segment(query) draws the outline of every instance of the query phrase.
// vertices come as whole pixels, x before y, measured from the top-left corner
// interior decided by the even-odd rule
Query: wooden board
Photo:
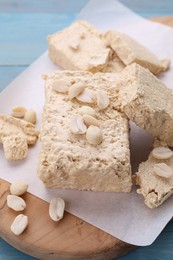
[[[29,224],[27,230],[20,236],[13,235],[10,231],[10,226],[17,213],[7,207],[6,202],[6,198],[9,193],[9,185],[7,182],[0,180],[0,234],[3,239],[18,249],[40,259],[57,259],[111,259],[114,257],[124,254],[132,249],[134,247],[117,239],[93,226],[74,216],[66,212],[62,221],[58,223],[52,221],[48,214],[48,203],[28,193],[23,196],[23,197],[27,203],[27,208],[25,212],[29,219]]]
[[[9,188],[10,184],[0,179],[0,236],[10,244],[23,252],[41,259],[46,259],[50,260],[59,259],[63,260],[72,259],[81,259],[107,260],[112,259],[127,253],[135,247],[124,242],[114,237],[91,225],[77,217],[76,217],[69,213],[65,212],[65,215],[62,221],[58,223],[53,222],[49,217],[48,212],[48,203],[28,193],[23,196],[27,203],[27,208],[24,213],[29,217],[29,225],[25,232],[19,236],[15,236],[11,233],[10,228],[11,224],[17,213],[7,207],[6,202],[6,198],[9,193]],[[160,18],[153,18],[152,20],[160,22],[168,25],[173,26],[173,17],[162,17]]]

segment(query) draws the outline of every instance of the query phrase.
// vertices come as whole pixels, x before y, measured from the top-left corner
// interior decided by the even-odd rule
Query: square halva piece
[[[56,33],[52,35],[48,36],[49,56],[54,63],[57,64],[63,68],[68,70],[87,70],[92,72],[96,72],[104,70],[107,65],[110,53],[110,48],[107,47],[105,42],[101,39],[99,30],[92,25],[84,21],[78,21],[63,30]]]
[[[112,192],[130,192],[132,184],[131,175],[129,140],[129,125],[126,116],[122,113],[115,110],[114,105],[116,93],[116,85],[117,75],[112,73],[99,73],[93,74],[89,72],[69,71],[57,71],[52,74],[45,76],[46,101],[43,112],[41,131],[40,135],[41,147],[40,157],[38,171],[38,175],[47,187],[55,187],[65,189],[73,189]],[[94,129],[93,127],[102,132],[102,140],[97,144],[92,144],[88,141],[87,134],[89,129]],[[83,119],[88,128],[85,134],[85,127],[80,124]],[[90,137],[94,137],[94,132],[90,131]],[[77,130],[84,133],[73,133]]]
[[[65,29],[48,36],[48,46],[49,56],[52,62],[67,70],[81,70],[90,71],[94,73],[99,71],[104,72],[117,72],[122,70],[125,66],[110,46],[109,48],[103,39],[102,40],[101,32],[94,26],[85,21],[77,21]]]
[[[148,132],[156,139],[165,142],[168,146],[173,147],[173,95],[172,90],[168,88],[155,76],[148,70],[137,64],[133,64],[126,67],[120,75],[119,89],[119,93],[118,98],[120,103],[121,109],[127,116],[130,120],[134,122],[140,127],[144,128]]]

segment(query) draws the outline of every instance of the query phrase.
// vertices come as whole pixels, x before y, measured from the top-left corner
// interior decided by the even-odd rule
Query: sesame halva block
[[[122,113],[115,110],[114,105],[116,93],[116,85],[117,75],[112,73],[99,73],[93,74],[89,72],[69,71],[57,71],[52,74],[45,76],[46,101],[44,107],[42,118],[41,132],[40,134],[41,148],[38,171],[38,176],[47,187],[55,187],[63,189],[73,189],[97,191],[112,192],[130,192],[132,187],[129,143],[129,124],[126,116]],[[75,134],[71,132],[70,125],[70,121],[71,117],[79,113],[81,107],[87,105],[96,111],[96,118],[99,122],[103,137],[102,143],[95,145],[90,144],[86,138],[86,134]],[[74,98],[73,100],[69,100],[68,93],[61,93],[54,91],[52,87],[59,80],[67,82],[71,85],[78,84],[83,84],[87,90],[94,93],[98,90],[104,90],[109,97],[110,103],[104,110],[100,110],[95,102],[94,103],[86,104]]]
[[[155,208],[159,206],[173,194],[173,173],[169,178],[165,178],[156,174],[155,170],[155,166],[160,165],[166,164],[171,169],[169,170],[173,171],[173,155],[169,158],[165,159],[157,159],[153,156],[151,152],[147,161],[143,162],[139,165],[139,168],[135,178],[136,180],[136,184],[140,186],[138,190],[137,188],[137,193],[143,195],[145,204],[150,208]]]
[[[143,128],[155,138],[166,143],[168,146],[173,147],[173,97],[172,90],[168,88],[155,76],[148,70],[137,64],[133,64],[126,67],[121,74],[119,78],[120,79],[119,86],[120,91],[118,97],[120,103],[121,109],[127,116],[131,120],[137,124],[138,126]]]
[[[64,69],[68,70],[85,70],[90,71],[95,73],[96,72],[104,70],[106,68],[109,58],[110,52],[110,48],[107,47],[105,42],[101,38],[100,34],[101,34],[99,30],[92,25],[85,21],[77,21],[61,31],[57,32],[52,35],[48,36],[48,46],[49,56],[52,61]]]
[[[153,74],[158,74],[165,71],[169,68],[170,64],[170,60],[167,59],[159,60],[155,54],[134,39],[123,33],[122,33],[115,31],[110,30],[103,34],[103,37],[108,46],[112,46],[110,47],[115,51],[117,55],[120,59],[125,65],[129,65],[133,63],[135,63],[139,64],[144,67],[149,69]]]

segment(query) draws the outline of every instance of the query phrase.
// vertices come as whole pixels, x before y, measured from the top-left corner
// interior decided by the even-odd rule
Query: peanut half
[[[26,204],[24,200],[21,198],[15,195],[8,195],[7,198],[7,206],[12,209],[16,211],[22,211],[26,208]]]
[[[49,215],[52,220],[57,221],[61,220],[63,218],[65,207],[65,203],[63,199],[59,197],[55,198],[54,198],[50,201],[49,210]]]
[[[152,156],[157,159],[168,159],[173,156],[173,153],[169,148],[165,147],[157,147],[153,149],[152,152]]]
[[[26,228],[28,224],[28,217],[25,215],[21,214],[17,216],[14,220],[11,226],[11,230],[15,235],[19,235],[23,233]]]
[[[79,95],[76,97],[78,101],[85,103],[87,103],[91,104],[95,103],[96,97],[95,98],[95,93],[92,91],[86,88],[85,88],[83,92]]]
[[[97,119],[90,115],[85,114],[84,116],[83,114],[83,120],[85,125],[88,127],[91,125],[95,126],[100,127],[100,123]]]
[[[65,80],[54,80],[52,83],[52,89],[57,92],[63,93],[68,92],[68,90],[71,84],[69,81]]]
[[[68,93],[70,101],[71,100],[76,97],[83,92],[85,88],[84,85],[81,85],[75,84],[70,87]]]
[[[20,196],[24,194],[27,190],[28,188],[28,183],[27,185],[24,181],[20,180],[18,181],[17,181],[11,184],[10,189],[11,194],[13,195]]]
[[[33,110],[31,109],[26,111],[24,116],[24,120],[33,124],[37,123],[36,122],[36,112]]]
[[[172,170],[167,164],[163,163],[157,163],[159,164],[155,164],[154,167],[154,171],[158,176],[166,178],[170,178],[173,174],[173,171]]]
[[[92,108],[88,106],[84,106],[80,107],[78,111],[80,113],[78,114],[85,115],[87,115],[85,114],[92,116],[92,117],[96,117],[96,111]]]
[[[77,134],[85,134],[87,129],[86,125],[84,124],[82,116],[77,114],[78,115],[74,115],[71,117],[70,124],[70,128],[72,133]]]
[[[103,110],[109,106],[110,101],[106,91],[100,90],[99,89],[96,93],[97,101],[97,105],[100,110]]]
[[[86,134],[86,138],[89,143],[93,145],[97,145],[101,143],[103,139],[102,133],[101,129],[96,126],[91,125],[87,130]]]
[[[22,106],[16,106],[18,107],[14,107],[12,110],[11,115],[14,117],[19,118],[23,118],[25,114],[26,110],[26,108]]]

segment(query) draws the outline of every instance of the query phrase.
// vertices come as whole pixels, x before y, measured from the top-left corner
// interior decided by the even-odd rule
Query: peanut
[[[20,180],[18,181],[17,181],[11,184],[10,189],[11,194],[13,195],[20,196],[24,194],[27,190],[28,188],[28,183],[27,185],[24,181]]]
[[[97,119],[92,116],[85,114],[87,115],[83,115],[83,120],[85,125],[88,127],[91,125],[95,126],[100,127],[100,123]]]
[[[15,195],[8,195],[7,198],[7,203],[8,207],[16,211],[22,211],[26,208],[26,204],[24,200],[21,198]]]
[[[21,214],[17,216],[14,220],[11,226],[11,230],[15,235],[19,235],[23,233],[26,228],[28,224],[28,217],[25,215]]]
[[[68,90],[71,84],[69,84],[71,83],[65,80],[54,80],[52,83],[52,89],[57,92],[63,93],[68,92]]]
[[[62,198],[58,197],[59,198],[54,198],[50,201],[49,210],[49,215],[52,220],[57,221],[61,220],[62,219],[64,214],[65,204],[64,200]]]
[[[166,178],[170,178],[173,174],[173,171],[172,170],[167,164],[163,163],[157,163],[159,164],[155,164],[154,167],[154,171],[158,176]]]
[[[71,132],[75,134],[85,134],[87,129],[85,123],[84,125],[83,119],[81,115],[74,115],[71,117],[70,126]]]
[[[86,134],[86,138],[89,143],[95,145],[97,145],[101,143],[103,139],[102,133],[101,129],[95,126],[91,125],[87,130]]]
[[[169,148],[165,147],[157,147],[153,149],[152,152],[152,156],[157,159],[168,159],[173,156],[173,153]]]
[[[11,116],[12,115],[14,117],[19,118],[23,118],[25,114],[26,110],[26,108],[22,106],[16,106],[18,107],[14,107],[12,110]]]
[[[97,98],[97,105],[100,110],[103,110],[109,106],[110,101],[106,91],[100,90],[98,90],[96,94]]]
[[[37,123],[36,122],[36,112],[33,110],[31,109],[26,111],[24,116],[24,120],[29,122],[33,124]]]
[[[83,92],[85,88],[84,85],[79,85],[75,84],[70,87],[68,93],[70,101],[71,100],[76,97]]]

